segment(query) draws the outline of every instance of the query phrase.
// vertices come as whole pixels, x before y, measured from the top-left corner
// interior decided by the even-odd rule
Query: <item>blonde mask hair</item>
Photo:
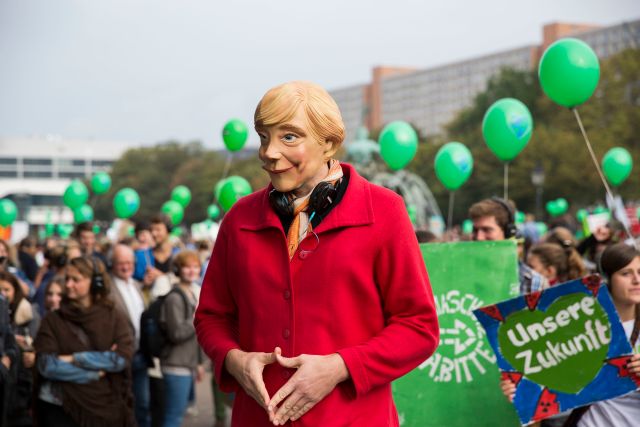
[[[303,81],[292,81],[272,88],[265,94],[257,106],[254,116],[254,122],[256,130],[284,123],[292,119],[299,108],[303,108],[308,122],[310,132],[315,139],[321,142],[332,143],[336,149],[342,144],[345,134],[345,128],[339,108],[334,100],[325,89],[314,83]]]

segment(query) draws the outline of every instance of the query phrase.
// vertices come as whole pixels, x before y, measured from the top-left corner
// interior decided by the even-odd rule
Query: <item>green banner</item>
[[[486,338],[486,333],[472,313],[475,309],[519,295],[516,242],[512,241],[494,242],[469,242],[424,244],[420,246],[428,271],[436,303],[440,328],[440,344],[434,355],[411,372],[393,383],[394,398],[402,427],[454,426],[520,426],[519,420],[513,407],[502,394],[499,385],[500,376],[495,355]]]

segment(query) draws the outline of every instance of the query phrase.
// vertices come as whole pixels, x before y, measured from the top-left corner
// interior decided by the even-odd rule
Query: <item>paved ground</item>
[[[197,384],[196,389],[196,402],[197,414],[186,416],[183,423],[183,427],[214,427],[215,422],[214,411],[214,407],[211,389],[211,373],[207,371],[205,380]],[[227,427],[230,425],[230,410],[227,410]]]

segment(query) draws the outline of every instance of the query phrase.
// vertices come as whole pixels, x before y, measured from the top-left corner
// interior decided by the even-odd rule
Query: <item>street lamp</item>
[[[541,213],[542,205],[543,187],[545,179],[545,175],[544,170],[542,164],[538,161],[531,174],[531,180],[536,189],[536,219],[539,221],[542,217],[542,211]]]

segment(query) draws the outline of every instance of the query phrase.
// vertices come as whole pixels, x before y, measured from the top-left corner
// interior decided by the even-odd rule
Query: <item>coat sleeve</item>
[[[377,228],[377,240],[380,244],[373,269],[376,284],[379,290],[386,325],[379,333],[362,344],[338,350],[347,367],[357,396],[364,394],[373,388],[387,384],[410,371],[432,355],[438,345],[439,337],[439,329],[434,300],[426,269],[415,234],[401,199],[394,197],[392,203],[386,204],[388,208],[386,217]]]
[[[194,321],[198,340],[205,353],[211,358],[217,383],[223,391],[230,392],[238,389],[239,385],[224,367],[225,357],[230,350],[239,348],[237,322],[237,307],[231,292],[227,268],[227,255],[228,223],[223,222],[214,247],[201,289],[199,302]]]
[[[128,319],[127,315],[118,310],[114,307],[112,308],[112,312],[115,317],[114,343],[117,347],[114,352],[126,360],[127,366],[130,366],[135,352],[135,338]]]

